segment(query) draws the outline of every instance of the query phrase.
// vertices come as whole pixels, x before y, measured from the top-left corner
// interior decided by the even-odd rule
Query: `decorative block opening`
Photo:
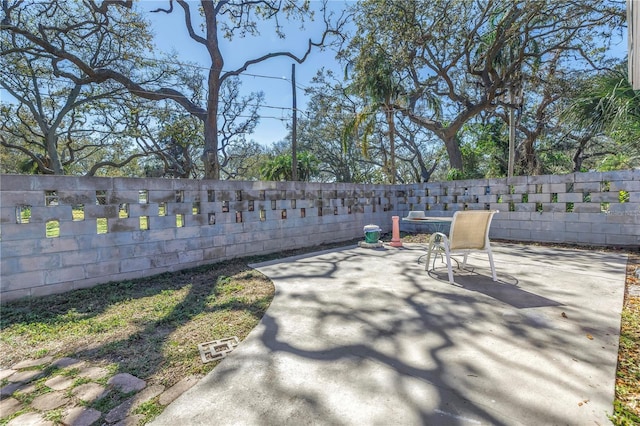
[[[176,214],[176,227],[184,227],[185,225],[184,215],[182,214]]]
[[[293,199],[291,201],[291,209],[296,209],[296,201],[297,200]]]
[[[306,216],[306,210],[305,208],[301,208],[300,211],[300,216],[301,218],[305,218]]]
[[[509,207],[508,211],[513,212],[515,211],[515,202],[512,201],[508,203]]]
[[[129,207],[128,203],[121,203],[120,205],[119,203],[119,208],[118,217],[121,218],[129,218],[130,216]]]
[[[160,216],[162,217],[167,215],[167,203],[165,202],[163,202],[158,205],[158,216]]]
[[[281,219],[287,219],[287,210],[285,209],[284,208],[281,212]]]
[[[574,183],[567,183],[566,186],[566,193],[573,193],[574,191]]]
[[[347,208],[347,212],[348,214],[352,214],[352,206],[348,206]]]
[[[552,193],[551,196],[551,202],[553,203],[557,203],[558,201],[558,193]]]
[[[543,211],[543,204],[541,202],[537,202],[536,205],[536,212],[542,213]]]
[[[333,214],[336,215],[338,215],[338,208],[336,205],[333,210]]]
[[[48,191],[45,191],[45,205],[48,206],[55,206],[59,205],[59,198],[57,192],[58,191],[52,190]]]
[[[228,213],[229,211],[229,201],[223,201],[222,204],[222,212],[224,213]]]
[[[105,190],[96,190],[96,205],[106,205],[107,203],[107,191]]]
[[[255,208],[254,200],[249,200],[248,205],[248,211],[252,212],[253,210],[254,212]]]
[[[509,185],[509,194],[515,194],[515,186],[513,185]]]
[[[240,211],[236,211],[235,214],[235,219],[236,223],[242,223],[243,221],[242,216],[242,212]]]
[[[521,202],[524,203],[528,203],[528,193],[523,193],[525,194],[522,194]]]
[[[277,206],[276,200],[271,200],[271,208],[272,210],[276,210]]]
[[[489,210],[491,209],[490,203],[485,203],[484,205],[484,209],[488,211]]]
[[[140,216],[139,219],[139,229],[144,231],[150,229],[149,226],[149,220],[148,216]]]
[[[283,200],[286,200],[287,196],[286,198],[286,190],[281,190],[281,194],[280,198]]]
[[[55,238],[60,236],[60,222],[57,220],[48,220],[46,223],[46,237],[49,238]]]
[[[485,189],[484,194],[486,195],[490,195],[491,191],[491,187],[489,186],[485,186]]]
[[[318,215],[319,217],[323,216],[323,211],[322,207],[318,207]]]
[[[200,213],[201,205],[199,201],[197,201],[192,203],[192,214],[195,215],[201,214]]]
[[[543,193],[543,185],[541,184],[536,184],[536,194],[540,194]]]
[[[242,192],[241,190],[237,190],[235,191],[236,195],[236,201],[242,201]]]
[[[97,234],[104,234],[108,233],[108,219],[106,218],[97,218],[96,221],[97,230]]]
[[[32,213],[31,210],[32,206],[30,205],[20,205],[16,206],[16,220],[18,224],[26,224],[30,222]]]
[[[600,187],[600,192],[608,192],[610,191],[611,183],[608,181],[602,181]]]
[[[141,204],[148,204],[149,200],[148,194],[148,190],[139,190],[138,199],[138,203]]]
[[[266,210],[262,209],[260,209],[259,212],[259,220],[262,222],[266,221]]]
[[[619,202],[621,203],[625,203],[630,201],[630,195],[628,191],[621,190],[620,192],[619,190]]]
[[[84,210],[84,204],[78,204],[72,206],[72,220],[75,221],[84,221],[85,217]]]
[[[208,224],[211,225],[215,225],[216,221],[216,218],[215,213],[209,213],[208,216]]]
[[[604,202],[600,203],[600,209],[602,213],[609,213],[610,211],[610,203],[608,202]]]
[[[175,202],[180,203],[182,203],[184,199],[184,191],[182,190],[176,190],[175,193]]]
[[[567,202],[565,206],[565,211],[570,213],[574,212],[574,203],[572,202]]]
[[[265,190],[260,190],[259,193],[259,199],[261,200],[265,200],[266,198],[266,194]]]
[[[345,205],[345,198],[341,198],[341,206],[344,207]]]
[[[215,202],[215,191],[213,190],[207,190],[207,201],[210,202]]]
[[[590,192],[586,192],[584,193],[583,194],[583,202],[587,203],[591,202],[591,194]]]

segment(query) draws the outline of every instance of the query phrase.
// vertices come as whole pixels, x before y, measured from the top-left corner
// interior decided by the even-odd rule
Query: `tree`
[[[101,168],[123,166],[141,157],[155,154],[141,149],[127,149],[128,132],[135,123],[130,120],[130,108],[141,108],[141,100],[135,100],[120,86],[112,83],[96,86],[93,80],[77,70],[67,68],[59,62],[57,57],[39,49],[27,39],[5,30],[0,35],[2,66],[0,70],[0,84],[17,102],[7,102],[0,105],[3,119],[0,123],[0,143],[7,149],[18,151],[27,158],[25,171],[49,174],[82,173],[93,175]],[[52,27],[65,20],[65,24],[78,26],[77,38],[71,38],[64,42],[80,56],[92,61],[97,68],[117,63],[110,52],[101,51],[100,46],[107,45],[126,59],[130,67],[144,66],[138,53],[148,40],[146,32],[140,31],[127,37],[115,38],[98,29],[91,33],[82,27],[84,20],[66,21],[59,8],[52,4],[43,4],[40,11],[48,16],[47,26]],[[114,26],[120,28],[138,25],[140,21],[136,14],[120,14]],[[76,16],[85,11],[76,2],[65,4],[65,15]],[[18,6],[3,2],[4,13],[13,13]],[[28,14],[23,19],[30,24],[32,16]],[[127,105],[126,112],[121,106]]]
[[[292,170],[292,165],[293,161],[291,153],[285,153],[276,156],[262,165],[260,170],[262,179],[274,181],[291,181],[293,177]],[[298,152],[297,173],[297,178],[301,181],[309,181],[318,172],[317,165],[318,161],[313,155],[306,151]]]
[[[582,80],[578,86],[574,96],[562,116],[569,124],[582,130],[574,139],[578,140],[577,148],[573,157],[576,169],[581,169],[584,160],[591,157],[603,159],[603,167],[608,170],[617,167],[629,167],[640,162],[640,148],[638,142],[640,138],[640,93],[633,90],[628,79],[626,62],[621,62],[611,69],[604,70],[598,74]],[[587,153],[587,143],[595,140],[601,144],[597,150]],[[602,140],[609,141],[603,147]]]
[[[479,114],[493,110],[500,106],[508,108],[516,107],[506,95],[508,91],[535,74],[535,70],[559,53],[562,59],[557,62],[562,67],[592,66],[602,50],[603,41],[624,18],[624,8],[618,2],[594,0],[580,2],[543,0],[534,2],[522,0],[497,1],[367,0],[357,3],[354,7],[358,31],[344,55],[352,62],[361,62],[376,54],[360,47],[366,46],[369,37],[374,37],[378,46],[384,51],[407,91],[405,105],[396,105],[396,109],[412,121],[437,135],[445,145],[451,168],[463,171],[464,167],[459,134],[467,123]]]
[[[301,56],[287,51],[275,51],[247,60],[236,69],[224,71],[225,62],[222,50],[223,37],[230,41],[235,37],[258,36],[258,21],[268,21],[274,23],[277,36],[284,37],[278,19],[283,16],[287,19],[304,19],[310,16],[308,1],[300,2],[296,0],[251,0],[241,1],[219,0],[201,0],[194,13],[192,3],[185,0],[169,0],[167,9],[159,8],[155,12],[174,13],[175,3],[180,7],[188,33],[193,41],[205,49],[211,61],[206,77],[206,97],[200,102],[190,96],[187,90],[178,90],[177,86],[160,82],[149,82],[135,69],[116,62],[97,66],[93,59],[79,55],[71,41],[85,37],[87,43],[101,55],[112,55],[120,60],[119,52],[92,40],[91,35],[95,33],[105,34],[116,40],[137,34],[144,24],[140,23],[122,28],[117,26],[120,17],[135,12],[132,0],[106,1],[98,5],[92,0],[86,0],[79,9],[84,8],[84,12],[66,16],[67,20],[53,25],[48,24],[49,17],[66,12],[65,8],[69,2],[58,0],[46,3],[35,1],[16,2],[2,1],[4,16],[0,29],[11,33],[13,37],[26,40],[34,46],[29,50],[55,57],[54,67],[77,70],[93,82],[116,81],[136,96],[153,101],[166,100],[174,101],[189,113],[203,122],[203,147],[204,177],[215,179],[220,179],[219,142],[219,108],[222,88],[225,81],[239,75],[253,65],[275,57],[288,57],[299,63],[305,61],[313,47],[322,46],[330,34],[339,34],[338,27],[330,28],[329,17],[324,14],[325,30],[318,42],[308,40],[306,49]],[[203,26],[198,30],[198,22]]]
[[[353,80],[349,90],[365,100],[365,109],[355,114],[353,121],[349,123],[345,129],[345,137],[357,136],[359,127],[364,127],[362,134],[362,143],[363,151],[366,155],[368,148],[368,139],[375,127],[375,115],[378,110],[382,110],[387,126],[387,131],[389,143],[389,161],[384,162],[390,184],[396,183],[395,120],[394,116],[397,105],[403,92],[401,85],[394,76],[394,71],[385,54],[377,44],[371,32],[364,45],[360,46],[361,52],[359,56],[360,60],[355,63]]]

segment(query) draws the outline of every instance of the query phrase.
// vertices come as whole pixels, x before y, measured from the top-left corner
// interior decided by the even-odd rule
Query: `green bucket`
[[[364,228],[365,243],[371,244],[375,244],[378,243],[380,237],[381,229],[376,225],[366,225]]]

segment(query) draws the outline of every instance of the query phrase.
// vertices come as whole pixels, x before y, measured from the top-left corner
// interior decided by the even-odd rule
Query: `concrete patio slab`
[[[457,271],[454,286],[447,282],[446,267],[438,262],[436,270],[428,275],[417,261],[426,246],[406,244],[401,248],[370,249],[351,247],[253,265],[275,282],[276,296],[261,322],[238,347],[207,376],[169,405],[152,424],[157,425],[423,425],[565,425],[608,424],[613,398],[626,260],[625,254],[507,244],[493,244],[499,282],[492,282],[485,256],[471,256],[472,273]]]

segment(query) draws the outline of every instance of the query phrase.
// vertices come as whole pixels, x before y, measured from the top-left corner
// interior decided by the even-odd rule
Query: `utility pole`
[[[514,90],[513,85],[510,89],[510,98],[511,104],[509,116],[509,141],[508,164],[508,178],[513,177],[514,170],[515,154],[515,132],[516,128],[515,123],[515,113],[513,105],[514,103]]]
[[[295,72],[295,62],[292,65],[292,79],[291,77],[292,85],[293,112],[292,135],[292,181],[298,181],[297,170],[297,106],[296,95]]]

